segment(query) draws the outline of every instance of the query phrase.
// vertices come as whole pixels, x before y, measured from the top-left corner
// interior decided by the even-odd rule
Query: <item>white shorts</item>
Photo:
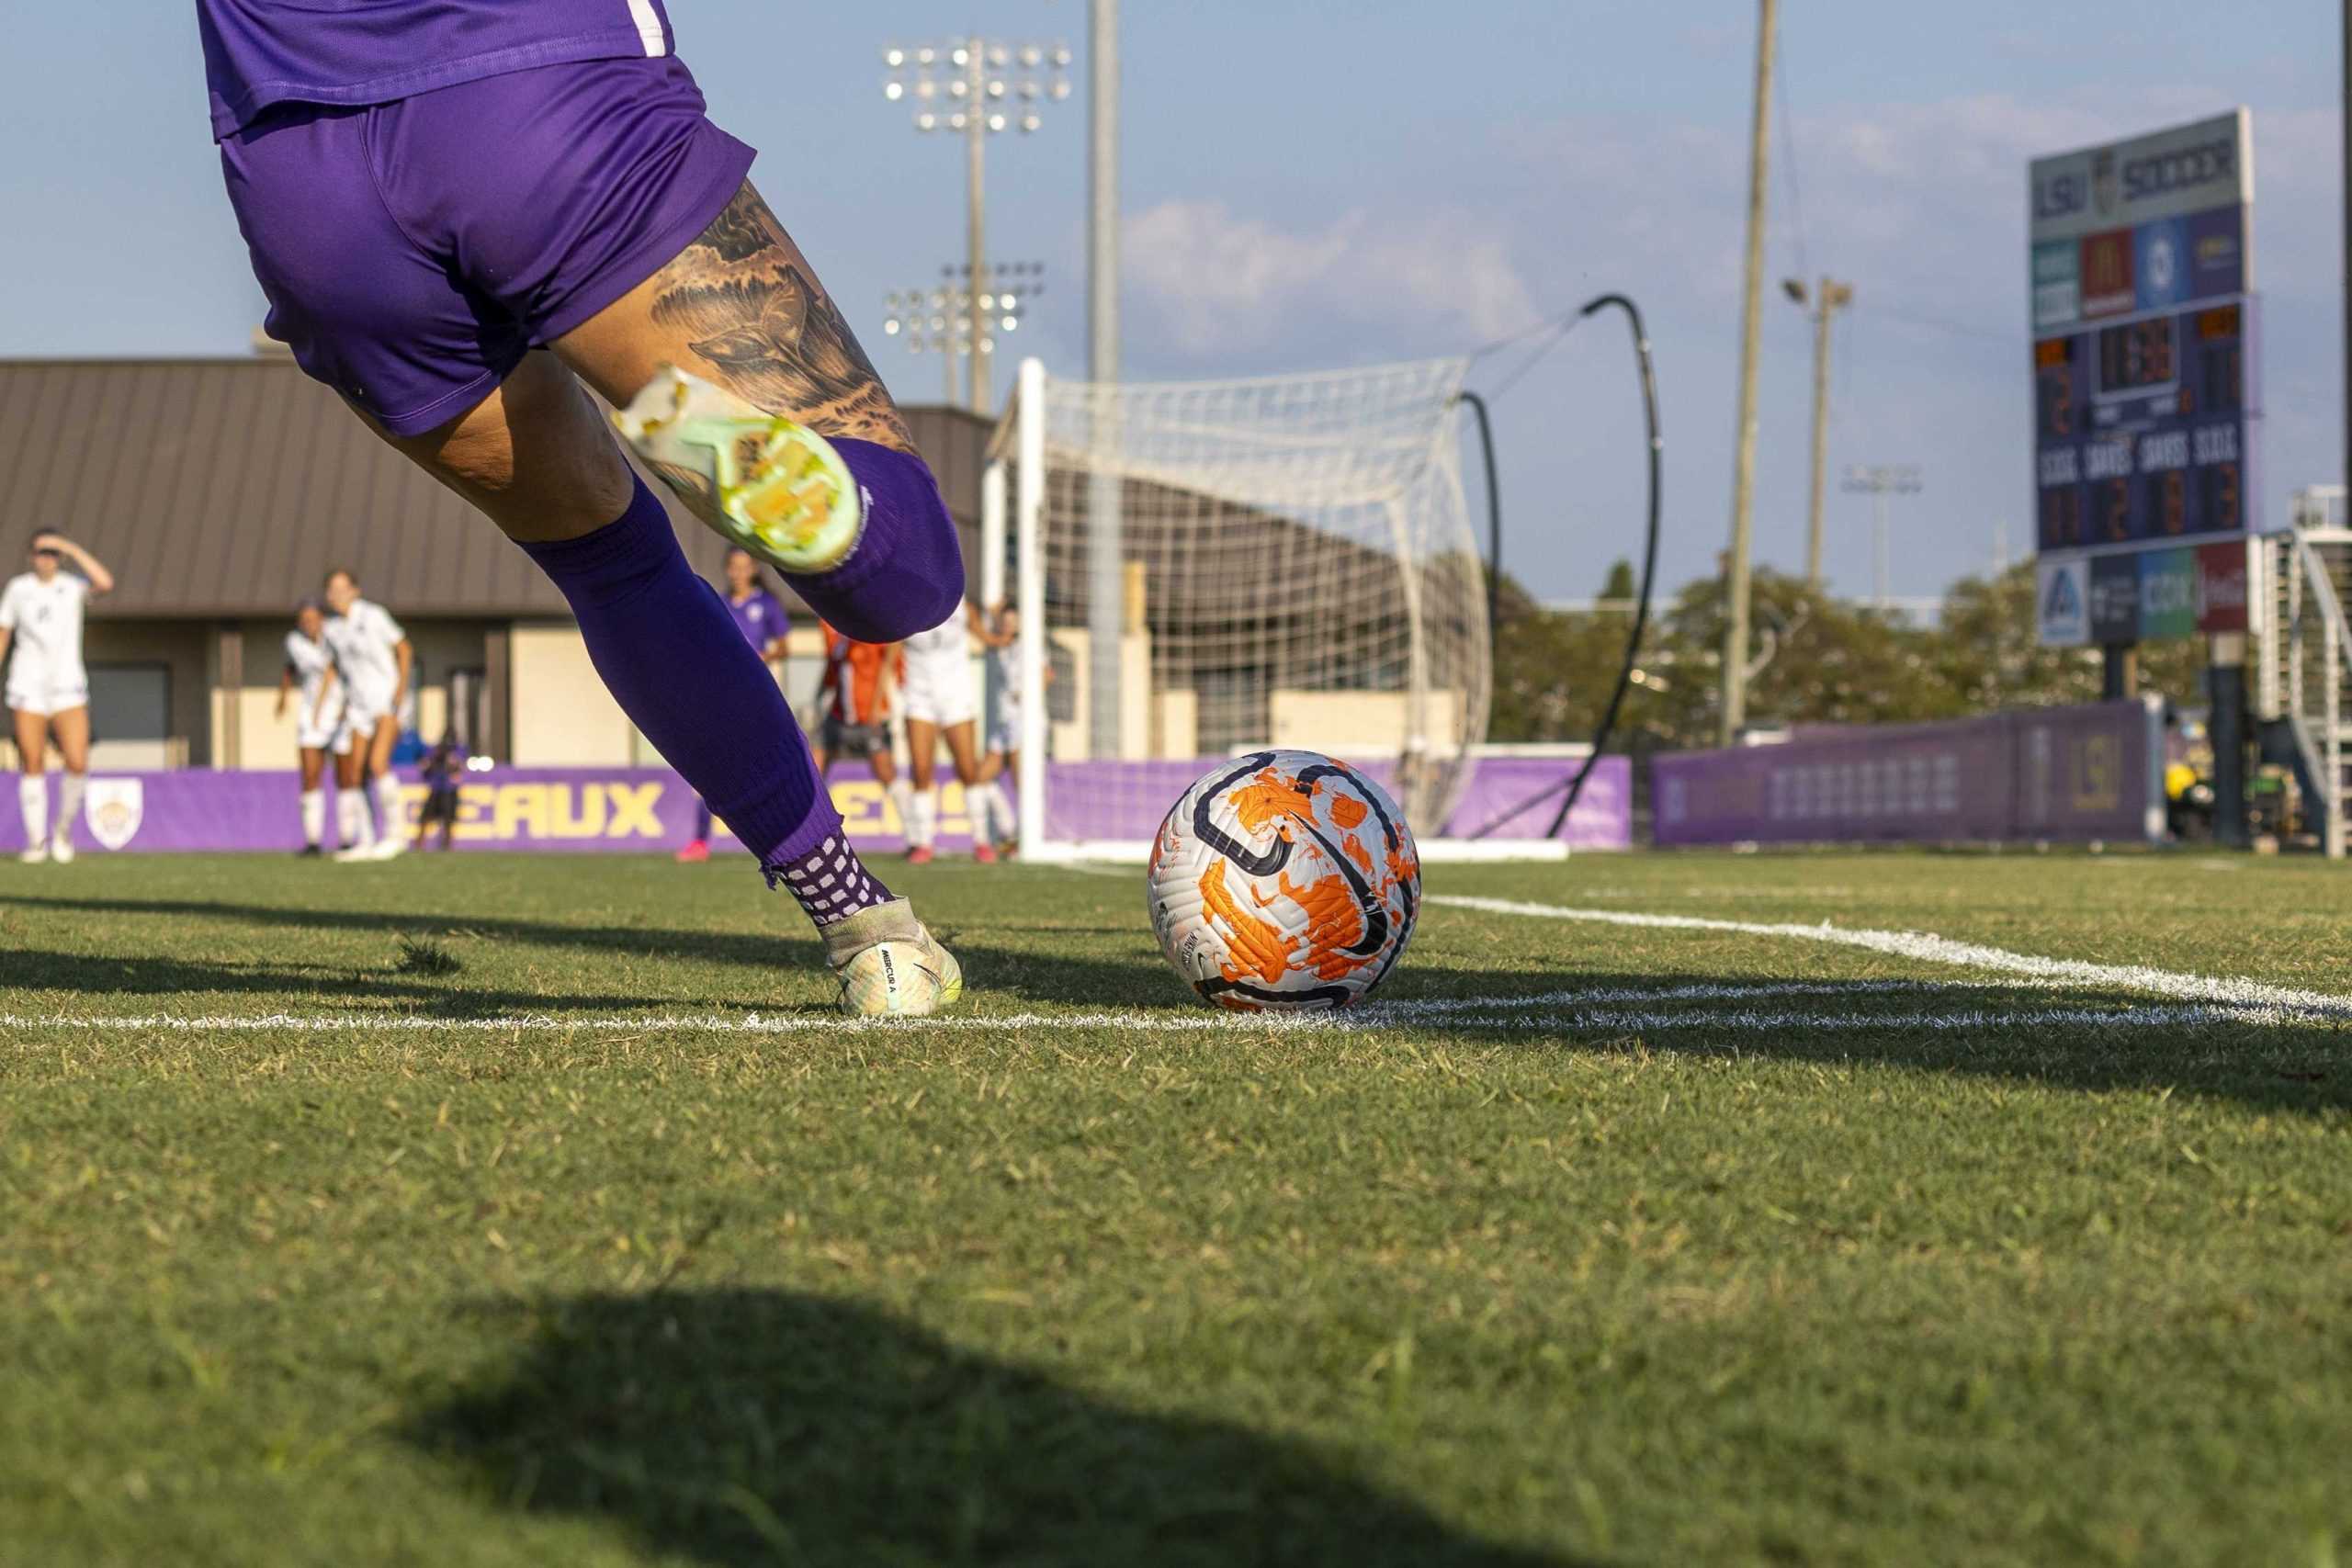
[[[911,656],[907,660],[904,691],[904,715],[909,720],[927,721],[943,728],[971,721],[977,716],[968,660],[956,656],[931,659]]]
[[[346,753],[350,749],[351,738],[343,727],[340,715],[331,715],[322,721],[314,724],[306,713],[298,722],[297,740],[299,748],[305,750],[332,750],[339,754]]]
[[[392,716],[393,706],[389,694],[379,699],[374,694],[347,689],[340,720],[334,728],[331,749],[339,755],[347,753],[356,746],[363,748],[371,741],[381,720]]]
[[[1000,699],[996,721],[990,729],[987,745],[988,751],[1011,755],[1019,751],[1022,745],[1022,729],[1023,716],[1021,704],[1008,696]]]
[[[80,671],[52,672],[38,666],[11,669],[5,694],[6,705],[14,710],[46,716],[88,705],[87,676]]]

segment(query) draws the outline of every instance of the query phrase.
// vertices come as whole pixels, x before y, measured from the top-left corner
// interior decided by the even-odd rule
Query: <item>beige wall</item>
[[[637,761],[634,728],[605,690],[593,666],[576,625],[566,623],[516,623],[510,641],[514,692],[510,710],[512,763],[520,766],[563,765],[625,766]]]
[[[1378,756],[1394,754],[1406,748],[1408,701],[1403,693],[1306,691],[1277,688],[1272,694],[1272,742],[1275,747],[1306,749],[1343,756]],[[1456,701],[1453,692],[1436,692],[1424,698],[1422,732],[1426,742],[1445,750],[1456,732]]]

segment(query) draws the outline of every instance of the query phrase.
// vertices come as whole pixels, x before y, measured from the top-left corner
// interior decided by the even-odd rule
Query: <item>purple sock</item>
[[[737,629],[718,593],[689,569],[660,500],[639,480],[629,507],[616,522],[573,540],[521,545],[570,602],[595,669],[625,713],[775,878],[842,829],[841,819],[817,775],[808,743],[764,664]]]
[[[812,852],[791,863],[780,864],[770,872],[772,880],[780,874],[783,886],[793,894],[811,920],[820,928],[836,923],[866,908],[890,901],[892,895],[863,864],[845,837],[828,836]]]
[[[958,532],[930,471],[921,458],[854,437],[828,437],[865,493],[867,513],[863,533],[850,558],[833,571],[813,575],[785,574],[795,590],[825,620],[853,638],[871,642],[894,642],[942,624],[960,604],[966,581]]]

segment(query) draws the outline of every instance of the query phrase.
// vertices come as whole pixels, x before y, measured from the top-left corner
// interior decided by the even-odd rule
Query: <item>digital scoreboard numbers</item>
[[[2253,318],[2252,301],[2240,299],[2039,338],[2034,344],[2038,545],[2045,552],[2245,532],[2247,331]]]

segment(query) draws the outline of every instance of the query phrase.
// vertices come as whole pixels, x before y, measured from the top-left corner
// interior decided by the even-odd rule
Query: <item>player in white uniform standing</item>
[[[1018,614],[1009,604],[999,604],[976,629],[987,650],[998,696],[997,716],[989,733],[987,754],[981,759],[978,786],[967,791],[976,840],[992,840],[1003,855],[1012,855],[1018,841],[1018,828],[1012,808],[997,780],[1010,772],[1017,777],[1023,723],[1022,700],[1017,655]],[[1049,660],[1043,669],[1045,682],[1050,685],[1055,672]]]
[[[296,704],[297,739],[300,776],[300,809],[306,856],[322,855],[326,807],[322,786],[325,758],[335,740],[341,715],[340,691],[329,689],[334,686],[333,656],[324,640],[325,615],[322,603],[307,598],[298,607],[296,627],[288,633],[276,713],[284,718],[290,700]]]
[[[87,677],[83,660],[84,607],[88,597],[111,592],[115,580],[105,567],[81,547],[60,535],[43,531],[30,541],[30,570],[11,580],[0,592],[0,656],[8,659],[5,699],[14,717],[14,736],[20,761],[19,800],[27,845],[19,858],[29,863],[73,860],[72,825],[80,811],[86,778],[90,736]],[[52,832],[45,773],[48,748],[53,739],[64,763]],[[62,570],[69,558],[77,570]]]
[[[910,757],[912,793],[908,826],[910,860],[919,864],[933,859],[939,809],[934,764],[938,742],[944,738],[957,778],[966,787],[967,810],[974,818],[974,857],[983,863],[997,859],[986,828],[988,814],[973,792],[994,787],[981,785],[970,663],[972,634],[987,637],[977,607],[966,602],[941,625],[905,639],[905,725]]]
[[[323,633],[343,693],[343,712],[335,746],[338,755],[338,814],[345,847],[336,857],[341,860],[390,859],[407,849],[407,828],[401,819],[399,781],[389,767],[399,731],[399,707],[409,682],[413,651],[403,629],[382,607],[362,597],[355,576],[339,568],[326,578],[324,595],[330,613]],[[371,784],[380,822],[370,822],[362,783]]]

